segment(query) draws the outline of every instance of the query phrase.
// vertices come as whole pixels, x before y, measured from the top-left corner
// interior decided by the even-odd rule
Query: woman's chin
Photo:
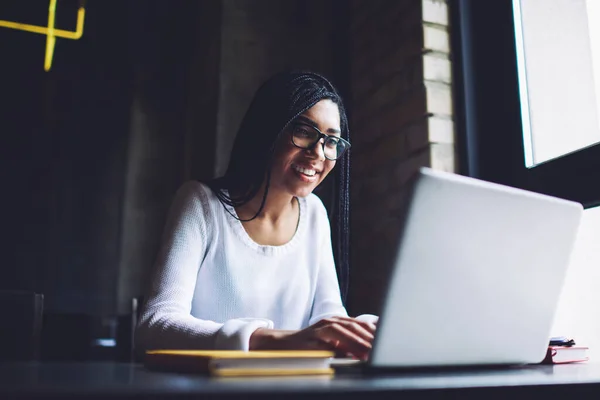
[[[314,191],[315,187],[314,185],[310,185],[310,186],[297,187],[291,188],[290,192],[293,196],[298,197],[305,197],[309,195]]]

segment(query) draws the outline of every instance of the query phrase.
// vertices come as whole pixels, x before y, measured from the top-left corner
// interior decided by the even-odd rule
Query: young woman
[[[373,339],[376,317],[371,315],[349,318],[342,303],[332,248],[330,227],[326,209],[313,191],[339,163],[339,203],[336,210],[337,260],[343,287],[347,286],[348,225],[348,125],[341,97],[329,81],[315,73],[285,72],[274,76],[259,88],[243,120],[234,144],[228,169],[224,176],[208,183],[188,182],[179,189],[171,208],[156,266],[157,272],[137,329],[137,346],[142,349],[162,348],[213,349],[327,349],[361,358],[367,357]]]

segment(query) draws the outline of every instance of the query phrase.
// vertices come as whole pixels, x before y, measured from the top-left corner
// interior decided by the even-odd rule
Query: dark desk
[[[345,373],[332,378],[312,377],[284,378],[229,378],[213,379],[200,376],[150,372],[137,364],[95,363],[12,363],[0,365],[0,398],[48,398],[52,397],[103,398],[107,397],[130,398],[152,397],[161,398],[230,398],[249,397],[258,399],[281,398],[288,400],[294,398],[360,398],[445,399],[453,397],[480,399],[517,397],[538,398],[574,399],[578,396],[600,396],[600,364],[577,364],[557,366],[532,366],[499,370],[410,372],[373,376]]]

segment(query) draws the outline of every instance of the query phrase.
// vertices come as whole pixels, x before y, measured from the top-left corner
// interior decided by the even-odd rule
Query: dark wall
[[[150,278],[167,211],[175,191],[187,179],[205,180],[214,177],[220,57],[221,1],[217,0],[171,2],[166,10],[162,1],[147,2],[131,22],[136,25],[130,34],[135,45],[134,99],[130,113],[131,119],[127,163],[127,172],[123,205],[121,248],[118,283],[118,310],[126,313],[132,297],[137,297],[144,293]]]
[[[42,94],[49,85],[43,72],[44,39],[35,35],[23,35],[19,32],[0,28],[0,52],[2,59],[0,63],[0,131],[2,155],[0,158],[3,181],[2,190],[2,247],[3,255],[1,288],[33,288],[36,284],[34,266],[39,262],[35,246],[45,246],[45,231],[40,229],[45,226],[46,217],[34,200],[34,196],[39,195],[41,184],[48,175],[45,166],[49,163],[47,150],[51,142],[38,131],[47,117],[44,113],[45,98]],[[4,2],[0,4],[0,14],[3,19],[13,19],[20,20],[27,16],[32,23],[44,23],[45,10],[31,10],[23,4],[16,4],[10,7]],[[38,139],[36,146],[30,144]],[[35,247],[30,250],[30,245]]]
[[[141,242],[150,260],[155,252],[153,240],[143,236],[132,243],[130,227],[137,221],[125,218],[141,211],[156,232],[161,230],[165,211],[175,189],[193,169],[196,174],[203,175],[202,154],[214,154],[211,140],[192,139],[209,144],[193,155],[186,155],[185,143],[191,141],[189,132],[199,132],[190,118],[191,106],[202,102],[201,97],[190,97],[189,90],[194,59],[202,58],[195,52],[199,26],[197,18],[209,2],[178,2],[166,7],[163,1],[87,1],[84,36],[78,41],[58,39],[51,72],[43,72],[45,36],[0,28],[0,85],[2,104],[0,115],[3,144],[2,170],[6,173],[3,195],[5,254],[0,289],[36,290],[46,295],[46,310],[61,312],[82,312],[92,314],[110,314],[116,311],[121,268],[128,268],[127,250]],[[48,4],[16,1],[2,2],[0,13],[3,19],[46,25]],[[57,6],[57,28],[74,29],[78,1],[63,0]],[[214,137],[209,127],[205,135]],[[140,231],[149,228],[142,224]]]
[[[45,36],[5,29],[0,30],[0,50],[4,57],[0,70],[3,103],[2,112],[2,137],[8,139],[4,149],[8,155],[4,169],[11,173],[5,194],[8,199],[8,255],[1,284],[3,288],[31,289],[45,292],[47,309],[97,311],[114,303],[114,297],[108,287],[116,278],[115,262],[119,251],[117,242],[108,238],[118,237],[126,150],[129,126],[129,110],[132,98],[131,70],[128,56],[130,43],[121,37],[128,29],[127,12],[115,12],[110,3],[89,2],[84,36],[80,41],[57,40],[52,69],[49,73],[43,71]],[[47,6],[41,3],[19,2],[4,2],[14,20],[45,25]],[[73,29],[77,3],[68,1],[59,3],[57,26]]]

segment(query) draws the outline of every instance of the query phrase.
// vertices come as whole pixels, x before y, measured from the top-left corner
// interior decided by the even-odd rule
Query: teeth
[[[295,170],[308,176],[314,176],[316,173],[316,171],[312,169],[305,169],[301,167],[294,165],[293,167]]]

